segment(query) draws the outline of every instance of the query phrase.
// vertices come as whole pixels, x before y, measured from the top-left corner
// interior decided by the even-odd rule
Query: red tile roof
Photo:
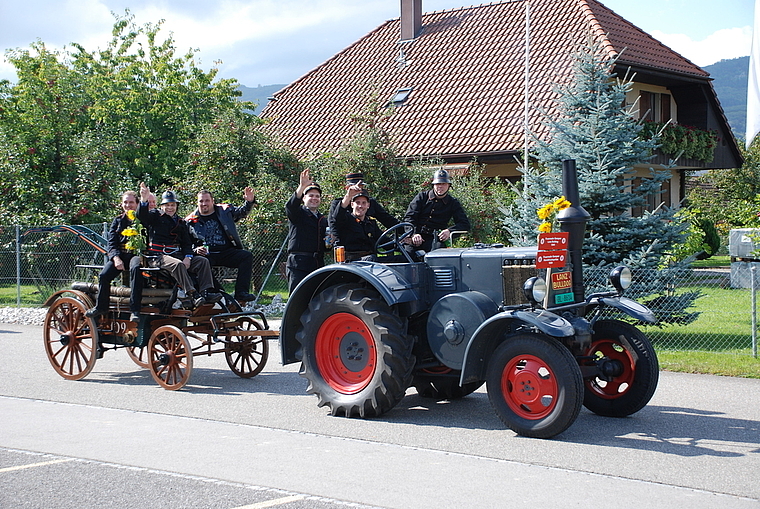
[[[524,105],[525,3],[521,1],[504,1],[479,6],[428,13],[422,16],[422,34],[412,41],[400,42],[400,19],[388,21],[276,94],[261,114],[271,119],[266,128],[300,156],[336,150],[353,134],[351,116],[363,113],[373,96],[387,102],[399,88],[413,87],[408,97],[383,124],[400,156],[461,156],[518,151],[523,146]],[[707,80],[708,74],[594,0],[532,0],[530,16],[530,125],[534,131],[542,133],[540,110],[555,113],[556,86],[571,80],[573,55],[584,45],[590,31],[599,39],[611,57],[626,48],[618,62]]]

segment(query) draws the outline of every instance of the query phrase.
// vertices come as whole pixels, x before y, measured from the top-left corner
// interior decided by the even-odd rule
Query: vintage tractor
[[[369,417],[382,415],[399,403],[411,385],[424,397],[451,399],[467,396],[486,383],[489,400],[501,420],[517,434],[548,439],[564,431],[576,420],[582,406],[600,415],[618,417],[630,415],[644,407],[654,394],[658,380],[658,361],[648,338],[634,326],[613,317],[625,313],[637,321],[654,322],[656,317],[644,306],[622,295],[631,282],[630,269],[618,266],[610,273],[611,290],[585,296],[581,259],[587,212],[580,206],[574,161],[563,161],[563,189],[572,206],[559,213],[560,234],[547,238],[558,249],[512,248],[495,245],[439,249],[425,254],[424,261],[385,264],[365,261],[333,264],[319,269],[303,280],[290,296],[281,327],[280,344],[283,363],[301,362],[300,374],[308,380],[307,392],[317,395],[319,406],[328,406],[333,415]],[[395,250],[404,254],[403,240],[413,232],[410,224],[404,222],[386,231],[376,244],[379,253]],[[550,260],[549,269],[541,269],[543,259]]]

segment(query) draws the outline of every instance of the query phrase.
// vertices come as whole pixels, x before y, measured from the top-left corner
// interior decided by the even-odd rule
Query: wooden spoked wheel
[[[142,368],[149,368],[148,353],[148,347],[127,347],[127,352],[129,356],[132,360],[136,364]]]
[[[46,353],[51,364],[58,374],[68,380],[78,380],[83,378],[92,371],[96,360],[96,353],[98,346],[98,333],[94,320],[85,315],[87,307],[79,299],[68,297],[62,297],[54,302],[49,308],[45,318],[43,333]]]
[[[267,337],[256,335],[228,335],[226,339],[224,352],[227,363],[233,373],[242,378],[251,378],[261,372],[267,361],[269,348]],[[234,329],[239,333],[243,331],[260,330],[264,328],[256,321],[249,318],[242,318],[239,326]]]
[[[155,330],[149,339],[148,350],[149,369],[155,381],[167,390],[178,390],[186,384],[192,371],[193,355],[187,338],[180,329],[172,325],[166,325]]]

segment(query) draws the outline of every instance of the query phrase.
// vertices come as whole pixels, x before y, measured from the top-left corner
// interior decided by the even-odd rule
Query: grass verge
[[[661,370],[667,371],[739,377],[760,379],[760,359],[747,355],[739,355],[727,353],[721,353],[698,351],[667,351],[658,350],[657,354]]]

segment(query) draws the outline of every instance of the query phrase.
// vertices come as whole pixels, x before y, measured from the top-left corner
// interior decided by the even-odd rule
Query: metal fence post
[[[17,299],[17,308],[21,308],[21,252],[20,229],[20,225],[16,225],[15,229],[16,231],[16,265]]]
[[[267,275],[262,283],[258,293],[254,302],[255,305],[258,301],[274,269],[279,260],[281,254],[289,238],[286,236],[277,254],[274,258],[272,265],[271,265]]]
[[[753,356],[756,357],[757,333],[757,316],[756,299],[757,301],[756,292],[756,268],[754,264],[750,264],[750,274],[751,278],[750,282],[751,300],[751,324],[752,332],[751,330],[752,346]]]

